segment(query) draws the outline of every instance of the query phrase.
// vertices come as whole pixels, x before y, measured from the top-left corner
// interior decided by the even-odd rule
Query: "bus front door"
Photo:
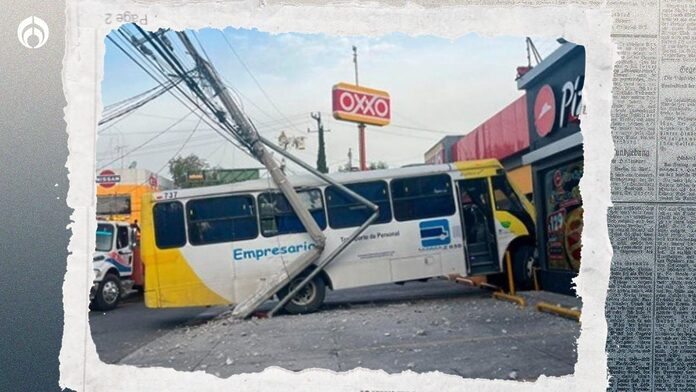
[[[500,267],[497,255],[495,230],[493,214],[489,192],[488,181],[485,177],[476,179],[458,180],[457,184],[463,230],[466,246],[468,274],[473,275],[479,275],[500,272]]]

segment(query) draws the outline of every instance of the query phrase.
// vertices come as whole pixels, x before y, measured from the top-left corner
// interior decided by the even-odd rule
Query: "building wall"
[[[528,148],[530,143],[528,126],[526,97],[524,95],[514,101],[456,142],[451,148],[453,160],[469,160],[493,158],[502,160]]]
[[[578,273],[580,266],[581,235],[583,228],[582,215],[583,211],[578,182],[582,176],[584,160],[580,127],[580,118],[585,66],[585,47],[566,42],[518,81],[518,88],[524,89],[529,100],[528,119],[530,126],[530,151],[522,157],[522,161],[532,166],[535,202],[537,215],[537,245],[540,266],[539,277],[542,289],[561,293],[574,294],[572,280]]]
[[[120,177],[120,180],[112,186],[105,186],[105,184],[96,183],[96,191],[98,207],[108,200],[109,197],[116,198],[129,198],[130,210],[130,214],[107,214],[101,215],[101,217],[112,220],[133,222],[137,220],[140,221],[142,198],[144,194],[173,188],[173,181],[145,169],[108,169]],[[101,169],[96,173],[97,177],[105,169]]]

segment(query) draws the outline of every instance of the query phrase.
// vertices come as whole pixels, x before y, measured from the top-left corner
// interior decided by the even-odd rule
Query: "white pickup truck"
[[[98,221],[97,225],[95,253],[93,259],[93,266],[95,277],[90,293],[90,307],[95,310],[110,310],[115,308],[122,296],[133,288],[134,282],[133,278],[134,268],[134,251],[136,246],[137,234],[134,229],[128,223],[111,221]]]

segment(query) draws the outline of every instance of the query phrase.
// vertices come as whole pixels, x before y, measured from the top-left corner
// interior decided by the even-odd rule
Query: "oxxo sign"
[[[582,92],[584,81],[584,75],[579,75],[572,81],[566,81],[562,86],[560,93],[560,100],[556,106],[557,99],[551,86],[547,84],[540,88],[535,100],[534,109],[534,123],[537,134],[542,137],[546,136],[553,131],[556,118],[558,118],[557,129],[564,128],[571,122],[577,122],[582,110]]]
[[[336,119],[353,122],[381,126],[389,124],[391,115],[390,100],[389,94],[385,91],[377,90],[345,83],[339,83],[333,86],[332,93],[332,99],[333,115]]]

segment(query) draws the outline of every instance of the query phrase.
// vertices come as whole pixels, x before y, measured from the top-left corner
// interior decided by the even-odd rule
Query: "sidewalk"
[[[316,367],[345,371],[358,367],[384,370],[392,374],[411,369],[418,372],[437,371],[468,377],[533,380],[542,374],[556,376],[573,373],[576,360],[575,342],[580,330],[577,322],[534,310],[535,299],[524,310],[511,303],[490,299],[490,292],[445,281],[438,281],[385,288],[382,292],[395,293],[397,301],[382,297],[381,301],[353,301],[351,306],[341,298],[358,298],[361,293],[355,290],[331,293],[324,310],[308,315],[279,315],[271,319],[231,320],[223,315],[203,325],[176,330],[146,345],[123,359],[120,363],[141,366],[163,366],[185,371],[202,370],[221,377],[248,372],[258,372],[269,366],[279,366],[293,371]],[[554,303],[555,293],[525,293]],[[403,292],[412,294],[404,299]]]

